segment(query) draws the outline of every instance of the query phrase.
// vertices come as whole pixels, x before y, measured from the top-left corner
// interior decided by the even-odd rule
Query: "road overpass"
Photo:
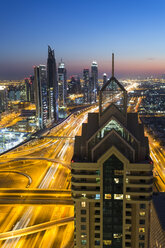
[[[32,234],[46,230],[51,228],[57,225],[58,226],[60,226],[65,225],[74,220],[74,217],[66,217],[68,218],[58,219],[60,220],[55,220],[39,224],[24,228],[7,232],[1,233],[0,234],[0,240],[3,240],[10,239],[18,237],[27,235]]]

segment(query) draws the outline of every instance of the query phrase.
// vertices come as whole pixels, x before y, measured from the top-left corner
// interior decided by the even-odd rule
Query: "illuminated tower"
[[[83,72],[83,79],[84,83],[83,87],[84,99],[84,103],[88,103],[89,101],[89,69],[84,69]]]
[[[58,71],[58,83],[59,99],[59,105],[61,106],[65,106],[66,102],[67,92],[67,72],[65,66],[65,65],[62,61],[62,59],[60,63],[59,62]]]
[[[91,98],[91,102],[96,102],[97,91],[98,87],[98,65],[96,61],[93,61],[91,67],[91,77],[90,90]]]
[[[48,116],[49,122],[52,122],[53,120],[57,121],[58,119],[58,85],[57,76],[56,63],[55,59],[54,50],[51,49],[49,45],[48,47],[48,51],[47,68],[47,86],[48,86],[47,90],[48,108]]]
[[[107,81],[107,74],[105,72],[103,75],[103,86]]]
[[[152,194],[152,186],[153,178],[152,171],[153,167],[149,157],[149,149],[148,140],[144,135],[144,129],[142,124],[138,122],[138,113],[127,113],[127,92],[114,76],[114,70],[112,70],[112,76],[102,88],[99,94],[99,113],[88,113],[88,122],[82,125],[82,135],[75,138],[74,153],[71,166],[72,170],[72,196],[74,201],[75,215],[75,231],[74,248],[81,248],[149,248],[149,217]]]
[[[35,66],[34,69],[34,86],[35,96],[36,112],[36,116],[38,128],[41,129],[45,127],[47,122],[47,86],[46,71],[46,67],[45,65],[41,65],[39,66]]]

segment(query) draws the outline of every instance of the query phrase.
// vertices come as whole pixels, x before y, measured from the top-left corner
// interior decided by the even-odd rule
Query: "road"
[[[73,152],[73,138],[77,134],[81,134],[81,125],[87,118],[87,112],[91,112],[92,108],[87,111],[72,116],[59,127],[55,127],[48,135],[58,137],[51,140],[48,138],[33,141],[28,144],[8,153],[1,157],[1,164],[0,166],[1,170],[19,171],[27,174],[32,178],[32,182],[28,189],[49,189],[60,190],[70,188],[70,169],[66,168],[63,164],[59,163],[61,161],[65,164],[70,164]],[[25,206],[22,204],[15,206],[2,206],[0,207],[5,214],[1,217],[1,224],[0,233],[11,232],[29,227],[31,227],[48,222],[55,221],[58,219],[69,218],[73,218],[74,213],[73,209],[73,205],[69,206],[64,205],[65,203],[61,206],[57,205],[53,206]],[[0,241],[0,247],[56,247],[58,248],[67,246],[69,244],[73,245],[73,231],[74,229],[73,222],[60,226],[56,226],[44,231],[37,229],[38,231],[30,235],[16,237],[11,239],[9,238],[5,241]],[[41,197],[44,198],[42,193],[37,199],[36,196],[28,195],[16,192],[16,196],[12,196],[17,198],[22,195],[22,200],[31,202],[38,199],[41,204]],[[9,194],[3,197],[11,197],[11,191]],[[15,188],[15,183],[13,178],[13,188]],[[72,138],[68,139],[63,138],[67,136]],[[48,201],[51,196],[47,195]],[[96,111],[94,107],[92,111]]]
[[[71,116],[61,124],[54,128],[47,134],[48,138],[36,139],[18,148],[11,151],[0,157],[0,170],[18,171],[22,173],[26,173],[32,180],[29,189],[42,189],[49,190],[47,189],[61,190],[70,189],[70,168],[63,165],[69,165],[73,154],[73,137],[81,134],[81,124],[86,121],[88,112],[98,111],[98,107],[93,106],[88,109]],[[73,247],[73,236],[74,226],[73,221],[65,224],[61,226],[51,226],[51,222],[67,218],[71,218],[73,220],[74,212],[73,206],[60,205],[36,206],[26,206],[21,204],[15,206],[1,205],[0,208],[1,213],[0,220],[0,233],[5,233],[7,232],[11,234],[16,231],[19,230],[24,233],[25,228],[34,227],[35,231],[27,235],[10,238],[0,241],[0,247],[5,248],[25,247],[48,248],[69,248]],[[49,229],[40,231],[36,226],[47,222]],[[12,179],[12,188],[14,189],[18,183],[16,174]],[[132,90],[137,84],[129,86],[128,90]],[[32,196],[26,196],[28,200],[32,200]],[[19,188],[23,188],[20,180],[19,184]],[[8,181],[6,184],[6,188],[8,188]],[[63,137],[69,137],[67,139]],[[11,188],[11,183],[9,187]]]

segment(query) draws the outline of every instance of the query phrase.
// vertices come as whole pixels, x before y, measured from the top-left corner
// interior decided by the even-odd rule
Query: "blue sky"
[[[47,54],[47,44],[55,49],[57,63],[62,58],[66,64],[68,75],[81,73],[84,68],[88,68],[93,60],[98,61],[100,75],[105,72],[110,75],[111,67],[111,52],[115,53],[116,74],[121,75],[156,74],[165,72],[165,0],[64,0],[0,0],[0,25],[1,29],[0,42],[0,79],[20,79],[33,73],[33,65],[46,64]]]

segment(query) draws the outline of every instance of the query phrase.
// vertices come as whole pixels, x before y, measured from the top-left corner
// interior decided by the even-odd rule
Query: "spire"
[[[112,77],[114,77],[114,53],[112,53]]]

